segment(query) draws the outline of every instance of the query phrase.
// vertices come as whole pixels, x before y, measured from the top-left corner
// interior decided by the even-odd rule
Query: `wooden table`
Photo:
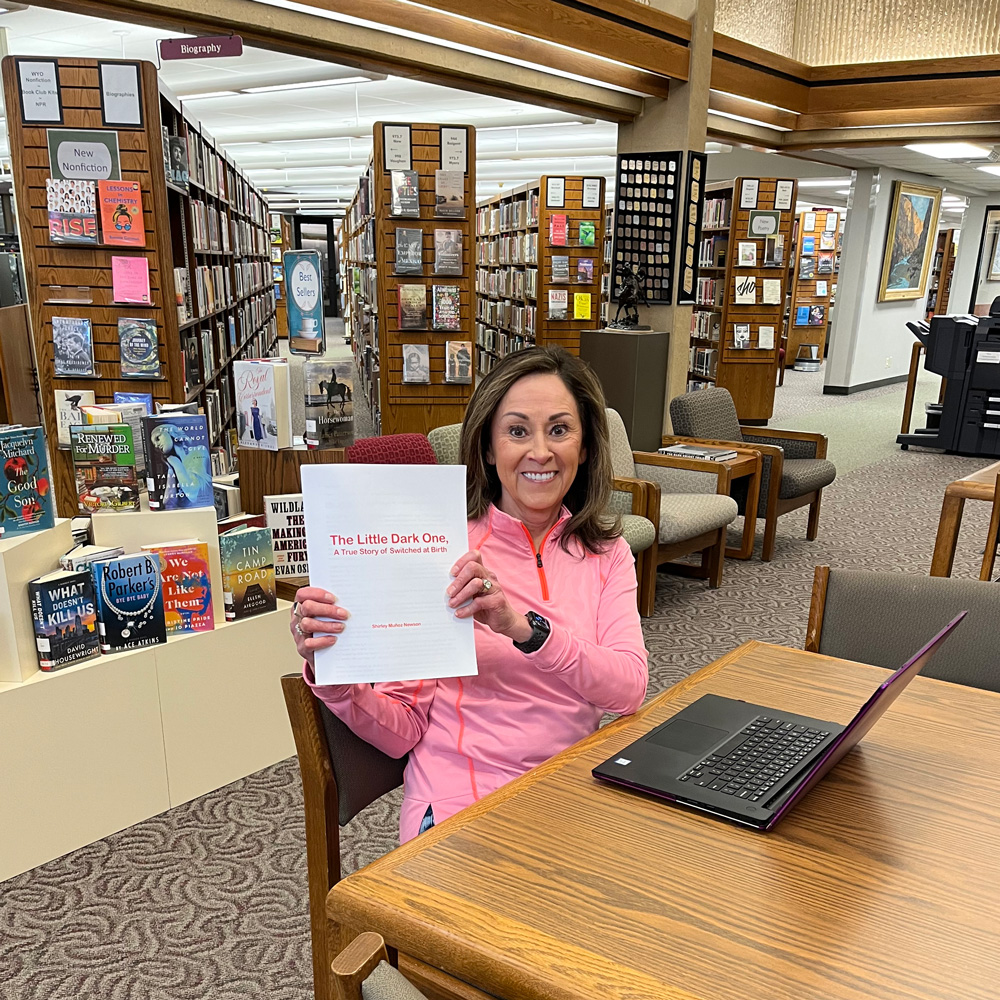
[[[956,547],[966,499],[980,500],[992,503],[996,487],[997,476],[1000,471],[1000,460],[968,476],[952,482],[946,486],[929,576],[949,577],[952,572]]]
[[[918,677],[861,744],[770,834],[760,834],[594,781],[591,768],[705,692],[739,697],[844,724],[887,673],[882,669],[751,641],[654,699],[641,713],[613,724],[338,884],[328,896],[328,914],[358,931],[376,930],[401,951],[506,1000],[937,1000],[996,1000],[1000,988],[1000,695]]]

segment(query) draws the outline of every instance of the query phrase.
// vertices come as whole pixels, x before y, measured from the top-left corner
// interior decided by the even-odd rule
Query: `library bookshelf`
[[[802,344],[815,344],[818,348],[818,359],[824,358],[839,267],[842,233],[843,213],[828,209],[817,209],[798,214],[796,228],[795,251],[790,263],[791,295],[787,329],[786,368],[793,365]]]

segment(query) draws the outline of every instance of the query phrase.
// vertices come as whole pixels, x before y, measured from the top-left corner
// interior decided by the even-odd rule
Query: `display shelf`
[[[824,358],[835,288],[838,276],[838,261],[841,248],[842,212],[827,209],[817,209],[798,214],[790,275],[792,288],[787,324],[786,368],[793,365],[802,344],[817,344],[819,360]]]
[[[928,285],[927,303],[925,318],[929,321],[934,315],[948,313],[951,285],[955,267],[960,230],[948,229],[938,233],[934,259]]]

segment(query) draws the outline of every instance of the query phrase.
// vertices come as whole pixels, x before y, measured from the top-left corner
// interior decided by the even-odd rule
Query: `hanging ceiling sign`
[[[158,41],[161,60],[195,59],[239,56],[243,55],[243,41],[240,35],[227,35],[225,36],[203,36],[190,38],[164,39]]]

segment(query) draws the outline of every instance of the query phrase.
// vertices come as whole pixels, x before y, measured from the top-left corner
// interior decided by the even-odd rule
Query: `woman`
[[[612,478],[604,399],[599,382],[586,364],[559,348],[534,348],[505,357],[477,386],[466,412],[461,439],[462,462],[466,465],[470,550],[457,561],[442,589],[457,618],[474,617],[478,676],[419,682],[320,686],[313,681],[314,651],[333,646],[351,617],[329,592],[310,587],[298,590],[291,626],[307,682],[324,702],[359,735],[393,757],[409,754],[399,836],[405,842],[597,729],[603,712],[632,713],[642,704],[647,682],[647,661],[636,603],[636,578],[630,549],[606,514]]]

